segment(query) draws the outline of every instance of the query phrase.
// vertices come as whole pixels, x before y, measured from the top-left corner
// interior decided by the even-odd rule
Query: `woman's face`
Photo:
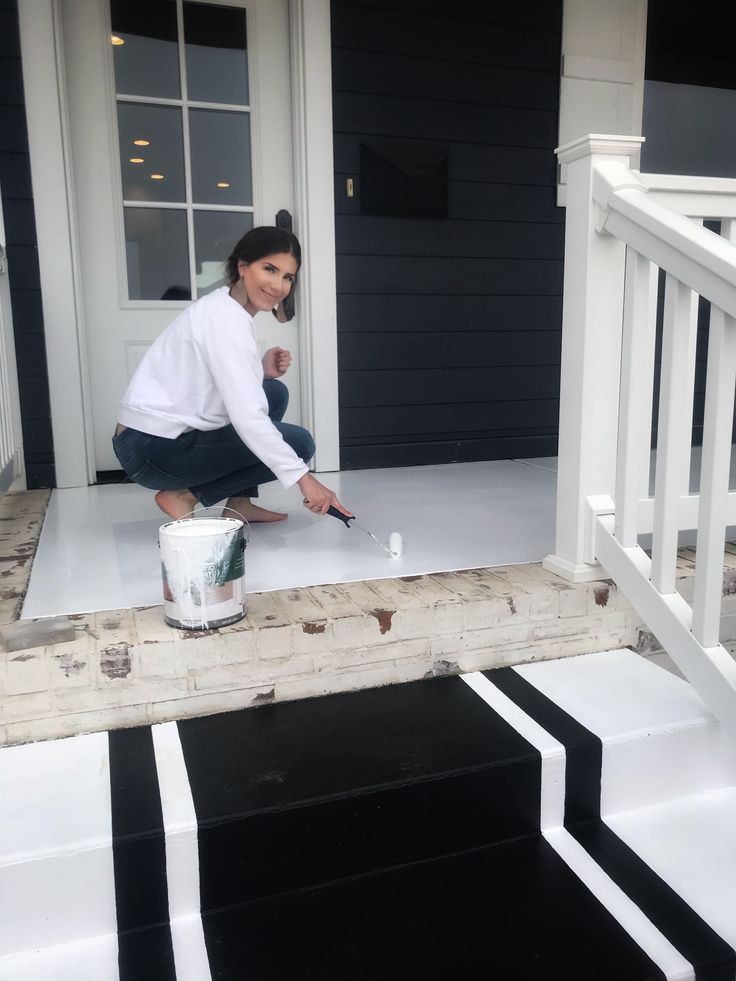
[[[296,278],[297,268],[296,258],[288,253],[276,253],[261,258],[250,263],[238,262],[238,270],[248,299],[245,308],[252,315],[258,312],[271,310],[288,295]]]

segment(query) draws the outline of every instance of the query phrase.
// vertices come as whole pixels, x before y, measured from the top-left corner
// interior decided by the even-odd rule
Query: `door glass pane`
[[[200,101],[242,105],[249,103],[247,58],[246,17],[244,10],[231,7],[224,7],[210,4],[184,3],[184,27],[186,51],[188,98],[193,101]]]
[[[235,246],[242,236],[253,227],[253,216],[249,213],[195,211],[194,220],[197,296],[201,296],[226,282],[224,268],[224,264]]]
[[[250,138],[250,118],[248,113],[198,109],[189,109],[191,153],[193,203],[252,205],[251,151]]]
[[[128,278],[128,295],[131,300],[191,299],[186,216],[184,210],[147,208],[125,208],[125,231]]]
[[[175,0],[111,0],[111,19],[116,85],[118,94],[180,98],[180,83],[176,4]]]
[[[133,103],[118,103],[118,120],[123,196],[124,200],[184,202],[186,198],[184,171],[184,157],[182,131],[182,116],[180,108]]]

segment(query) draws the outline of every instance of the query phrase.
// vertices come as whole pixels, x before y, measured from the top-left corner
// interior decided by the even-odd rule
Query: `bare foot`
[[[260,507],[252,503],[250,499],[245,497],[231,497],[227,502],[226,507],[237,512],[246,520],[250,523],[259,522],[273,522],[287,520],[288,514],[268,510]],[[225,516],[228,512],[224,512]]]
[[[161,490],[155,496],[156,503],[172,520],[177,520],[184,517],[192,512],[197,504],[197,498],[188,490]]]

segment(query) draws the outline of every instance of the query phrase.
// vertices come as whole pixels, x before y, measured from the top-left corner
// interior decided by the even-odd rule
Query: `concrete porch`
[[[572,585],[544,570],[539,562],[250,593],[247,617],[237,625],[205,632],[179,631],[165,625],[162,606],[145,606],[31,621],[18,620],[49,498],[48,491],[10,493],[0,500],[0,581],[0,614],[6,644],[0,656],[0,744],[11,744],[184,718],[265,704],[622,647],[662,657],[658,643],[610,580]],[[729,545],[724,557],[723,642],[728,645],[736,639],[736,548]],[[678,588],[686,597],[693,584],[694,552],[689,548],[680,549]]]

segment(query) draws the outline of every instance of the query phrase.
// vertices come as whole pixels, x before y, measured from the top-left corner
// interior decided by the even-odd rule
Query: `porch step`
[[[735,978],[736,930],[728,917],[736,899],[736,781],[733,745],[687,683],[628,651],[615,651],[189,720],[0,750],[0,981],[223,979],[255,978],[442,978],[563,976],[567,979]]]

